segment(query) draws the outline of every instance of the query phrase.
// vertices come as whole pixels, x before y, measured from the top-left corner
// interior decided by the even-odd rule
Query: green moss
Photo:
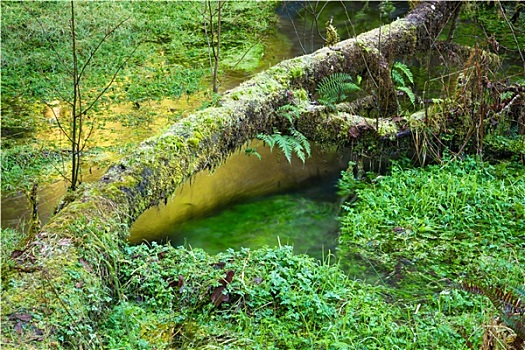
[[[188,138],[187,141],[190,146],[196,148],[199,144],[201,140],[198,138],[194,137],[192,138]]]

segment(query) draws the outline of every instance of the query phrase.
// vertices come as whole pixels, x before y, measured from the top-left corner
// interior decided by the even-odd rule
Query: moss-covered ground
[[[94,257],[82,256],[77,265],[89,266],[114,279],[111,297],[104,317],[89,325],[92,342],[111,349],[212,348],[247,349],[318,348],[327,349],[457,349],[480,348],[484,337],[498,311],[488,298],[461,290],[460,283],[465,281],[508,291],[525,284],[525,227],[525,168],[517,163],[489,164],[469,157],[464,160],[449,160],[444,164],[415,169],[397,164],[391,174],[360,183],[345,175],[340,187],[356,192],[357,200],[345,206],[341,217],[342,229],[337,257],[328,254],[321,260],[293,253],[292,247],[230,250],[212,256],[202,250],[158,244],[117,247],[88,237],[92,244],[104,244],[113,251],[98,259],[99,267],[90,264]],[[18,325],[20,331],[30,334],[39,321],[23,319],[34,314],[28,309],[27,314],[11,318],[3,327]],[[28,337],[23,345],[41,347],[47,340]],[[72,332],[74,336],[87,336],[73,326],[69,329],[57,329],[58,334]],[[88,317],[92,304],[70,312]],[[86,290],[90,281],[79,281],[78,290]],[[64,307],[68,307],[74,295],[64,297]],[[9,347],[9,337],[4,328],[4,346]],[[500,325],[509,336],[513,332],[504,323]],[[90,232],[88,225],[83,225],[84,232]]]

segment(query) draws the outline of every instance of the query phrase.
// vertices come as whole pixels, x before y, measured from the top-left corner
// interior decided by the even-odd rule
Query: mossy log
[[[2,348],[48,348],[59,347],[98,348],[101,341],[97,333],[97,324],[120,296],[118,290],[118,264],[121,244],[125,242],[129,227],[144,210],[159,203],[172,194],[177,187],[190,177],[203,169],[217,167],[227,156],[260,133],[270,131],[278,122],[276,108],[290,102],[290,91],[306,105],[321,78],[337,72],[344,72],[374,79],[386,76],[387,64],[399,58],[430,49],[458,6],[457,2],[440,1],[421,5],[404,18],[382,27],[307,55],[282,62],[225,94],[218,106],[199,111],[169,128],[165,133],[144,142],[130,154],[111,167],[98,182],[82,185],[76,193],[71,194],[67,204],[22,248],[14,253],[2,272]],[[314,119],[319,128],[308,132],[312,139],[344,141],[354,139],[350,128],[369,123],[361,118],[350,117],[348,113],[331,116],[332,122],[323,121],[320,114]],[[338,131],[327,126],[335,120],[341,123]],[[301,129],[306,132],[309,126],[305,124]]]

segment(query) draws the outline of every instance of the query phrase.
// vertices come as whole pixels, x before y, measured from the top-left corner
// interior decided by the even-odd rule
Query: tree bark
[[[430,49],[459,4],[454,2],[438,1],[419,6],[404,18],[382,27],[307,55],[282,62],[225,94],[219,107],[212,107],[195,113],[171,127],[163,134],[145,141],[129,155],[110,168],[99,182],[82,185],[71,197],[69,202],[36,236],[14,260],[15,268],[3,273],[2,322],[13,331],[2,337],[5,342],[23,344],[28,335],[14,332],[13,314],[30,310],[35,315],[39,315],[37,328],[50,341],[64,335],[69,345],[77,346],[91,341],[87,329],[96,329],[96,323],[110,304],[107,300],[119,298],[112,290],[119,244],[124,242],[128,233],[127,227],[146,209],[157,204],[170,196],[179,185],[199,171],[219,166],[226,157],[261,132],[270,132],[278,120],[276,109],[290,102],[291,95],[298,99],[298,103],[309,104],[318,83],[323,77],[339,72],[366,77],[377,72],[369,67],[379,67],[387,72],[391,63],[396,59]],[[321,139],[328,137],[335,141],[355,140],[347,131],[352,122],[357,128],[367,121],[340,114],[324,120],[319,113],[313,120],[319,125],[319,130],[303,125],[303,131],[311,131],[310,137]],[[347,126],[338,131],[329,129],[335,119]],[[95,296],[87,292],[85,285],[96,291]],[[84,311],[86,304],[90,304],[92,310],[89,314]]]

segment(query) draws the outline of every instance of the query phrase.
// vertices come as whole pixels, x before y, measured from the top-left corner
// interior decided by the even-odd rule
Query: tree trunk
[[[369,74],[376,75],[379,68],[387,72],[394,59],[429,50],[458,6],[456,2],[441,1],[421,5],[403,19],[307,55],[282,62],[225,94],[219,107],[212,107],[195,113],[171,127],[163,134],[143,142],[134,152],[111,167],[101,180],[95,183],[82,185],[72,196],[71,202],[60,211],[23,250],[23,254],[15,258],[15,268],[3,273],[2,326],[4,330],[11,326],[12,332],[2,337],[5,343],[17,342],[22,345],[30,332],[38,332],[50,341],[65,337],[68,345],[78,347],[93,341],[89,334],[108,307],[108,300],[119,300],[112,290],[119,256],[119,243],[124,242],[128,233],[127,228],[146,209],[166,199],[183,182],[199,171],[219,166],[226,157],[261,132],[270,132],[278,119],[275,109],[290,102],[291,95],[298,104],[308,105],[320,79],[337,72],[345,72],[353,76],[360,75],[366,79]],[[310,129],[312,138],[350,141],[354,139],[345,128],[330,130],[329,120],[315,119],[319,129]],[[40,320],[35,330],[20,334],[13,330],[16,324],[14,314],[29,311]],[[351,125],[352,118],[340,116],[346,124]],[[89,314],[84,311],[87,304],[91,305]],[[358,119],[355,125],[361,125],[365,121]]]

